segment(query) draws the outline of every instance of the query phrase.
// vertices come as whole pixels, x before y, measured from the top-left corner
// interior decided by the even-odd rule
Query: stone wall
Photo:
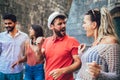
[[[47,19],[51,12],[56,11],[64,12],[67,16],[68,14],[67,29],[67,33],[72,36],[76,37],[79,41],[81,43],[88,43],[86,44],[90,45],[92,41],[92,38],[87,38],[85,32],[82,27],[82,24],[84,13],[90,9],[97,8],[102,8],[100,7],[104,6],[108,7],[114,17],[116,18],[116,16],[120,16],[120,1],[118,0],[0,0],[0,31],[3,31],[4,27],[3,29],[2,20],[2,16],[3,14],[8,12],[13,13],[17,16],[18,20],[18,27],[23,31],[28,32],[28,25],[33,24],[39,24],[43,27],[45,36],[49,36],[52,35],[52,32],[48,29],[47,24]],[[72,2],[72,6],[71,4]]]
[[[3,26],[1,20],[2,22],[2,15],[5,13],[9,13],[7,12],[13,13],[17,16],[19,24],[18,22],[18,26],[22,31],[27,32],[28,32],[28,25],[33,24],[39,24],[43,27],[45,36],[50,36],[52,34],[50,30],[48,30],[47,23],[47,19],[50,14],[54,11],[58,11],[63,12],[68,15],[72,0],[0,0],[0,26]],[[3,31],[3,27],[0,27],[0,31]]]

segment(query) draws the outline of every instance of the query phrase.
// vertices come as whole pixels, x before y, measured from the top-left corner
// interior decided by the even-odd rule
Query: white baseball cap
[[[55,11],[56,12],[54,12],[49,16],[48,21],[48,27],[50,30],[50,26],[52,22],[57,16],[61,16],[61,15],[66,17],[65,14]]]

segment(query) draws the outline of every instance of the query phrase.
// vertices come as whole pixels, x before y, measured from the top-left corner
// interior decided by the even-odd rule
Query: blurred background
[[[63,12],[67,15],[68,19],[67,24],[67,34],[72,36],[76,38],[81,43],[85,43],[89,46],[90,44],[91,46],[92,38],[87,38],[85,34],[85,32],[82,27],[83,15],[84,17],[85,12],[89,10],[89,9],[100,8],[103,6],[106,6],[109,10],[112,16],[114,24],[116,27],[116,31],[120,37],[120,0],[0,0],[0,32],[4,31],[2,20],[2,15],[4,15],[6,13],[12,13],[16,15],[17,17],[18,23],[17,27],[21,30],[27,33],[28,33],[28,29],[30,24],[37,24],[41,25],[44,31],[45,37],[52,35],[52,32],[48,29],[47,24],[47,20],[49,15],[54,11],[58,11]]]

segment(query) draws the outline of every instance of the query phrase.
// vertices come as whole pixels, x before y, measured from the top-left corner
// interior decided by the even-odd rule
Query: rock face
[[[59,11],[63,12],[68,15],[69,11],[69,9],[71,5],[72,0],[0,0],[0,26],[3,26],[2,21],[1,23],[2,19],[2,15],[5,13],[12,13],[16,15],[19,23],[18,22],[18,27],[22,30],[26,32],[28,32],[28,28],[30,27],[27,27],[31,24],[39,24],[43,27],[45,36],[50,36],[51,34],[50,30],[48,30],[47,23],[48,16],[54,11]],[[3,31],[4,28],[2,27],[0,27],[0,31]]]

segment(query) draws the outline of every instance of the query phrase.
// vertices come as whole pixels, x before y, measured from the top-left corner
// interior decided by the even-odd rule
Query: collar
[[[68,35],[63,36],[65,37],[60,37],[52,36],[52,41],[55,41],[53,42],[57,41],[61,41]]]
[[[21,35],[21,31],[19,29],[15,35],[15,37],[19,35],[20,33]],[[5,33],[5,34],[11,36],[6,30]]]

